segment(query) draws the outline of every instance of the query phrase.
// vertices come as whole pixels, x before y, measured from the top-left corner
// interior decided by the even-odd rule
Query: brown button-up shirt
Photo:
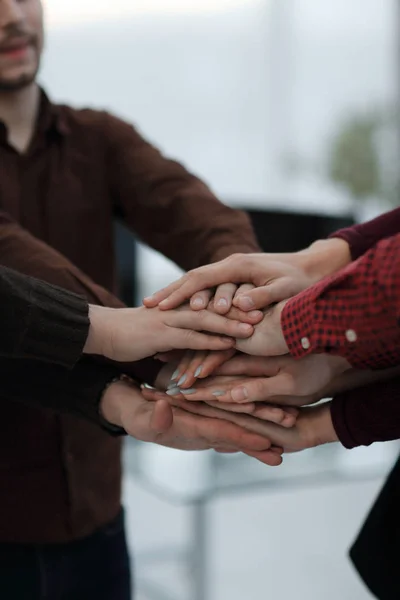
[[[186,269],[223,258],[234,252],[252,252],[258,249],[249,221],[243,213],[231,209],[218,202],[206,186],[177,163],[166,159],[128,124],[106,113],[89,110],[78,111],[68,107],[52,105],[43,94],[35,134],[27,152],[21,156],[7,143],[7,129],[0,123],[0,207],[33,234],[60,252],[97,283],[112,291],[115,285],[113,219],[117,214],[147,243]],[[115,516],[119,509],[121,476],[120,459],[120,442],[95,426],[72,416],[60,416],[16,403],[4,401],[0,429],[0,541],[35,543],[66,542],[89,534]],[[35,258],[27,253],[28,272],[40,278],[40,269],[31,268]],[[53,270],[47,269],[44,279],[59,284],[56,267],[54,281],[47,276]],[[12,267],[17,265],[3,262],[0,246],[0,262]]]

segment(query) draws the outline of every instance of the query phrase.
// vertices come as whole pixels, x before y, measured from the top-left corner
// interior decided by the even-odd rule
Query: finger
[[[245,323],[248,323],[254,325],[260,323],[264,316],[264,314],[262,311],[256,310],[248,312],[241,311],[237,308],[232,306],[228,312],[225,315],[227,318]],[[208,305],[207,309],[213,312],[218,314],[218,311],[215,310],[215,303],[213,298]]]
[[[256,459],[266,465],[273,467],[281,465],[283,461],[283,459],[281,455],[272,448],[270,450],[262,451],[244,451],[244,455],[245,454]]]
[[[247,339],[253,334],[254,330],[253,326],[247,323],[243,323],[232,320],[226,317],[212,312],[208,310],[193,311],[187,310],[174,311],[168,312],[165,318],[165,324],[172,328],[188,329],[201,332],[200,331],[218,334],[240,339]]]
[[[179,306],[186,300],[192,297],[196,292],[207,289],[226,283],[244,283],[250,278],[258,279],[259,274],[257,268],[253,268],[253,272],[250,271],[252,263],[252,257],[245,255],[234,255],[226,259],[217,263],[196,269],[188,273],[176,282],[153,295],[162,310],[167,310]],[[253,282],[257,284],[258,280]]]
[[[266,376],[271,377],[278,374],[280,370],[287,364],[288,360],[287,356],[271,357],[262,357],[250,356],[238,353],[233,358],[217,369],[215,374],[222,375],[242,375],[250,377],[257,377]]]
[[[231,349],[215,352],[211,352],[207,353],[206,357],[198,367],[195,373],[196,378],[204,379],[211,375],[216,370],[220,367],[227,361],[228,361],[235,355],[236,351],[233,347]]]
[[[255,403],[238,404],[232,403],[221,403],[215,400],[206,401],[206,404],[214,408],[240,414],[253,414],[256,407]],[[191,402],[191,406],[195,409],[197,402]]]
[[[150,296],[143,298],[143,304],[148,308],[153,308],[157,306],[160,302],[169,297],[169,296],[180,288],[186,276],[185,274],[184,276],[153,294]]]
[[[215,335],[210,335],[185,329],[175,329],[171,328],[171,334],[170,339],[171,345],[178,349],[205,350],[225,350],[234,346],[235,340],[231,337],[223,337]]]
[[[212,290],[203,290],[193,295],[190,301],[190,306],[192,310],[199,310],[206,309],[212,297]]]
[[[203,364],[210,352],[204,351],[200,351],[196,352],[192,352],[189,357],[189,352],[185,358],[179,366],[179,378],[177,382],[177,386],[184,388],[191,388],[194,383],[199,376],[201,372]]]
[[[252,284],[241,284],[237,289],[234,298],[233,302],[234,306],[238,297],[254,289],[255,286]]]
[[[173,415],[171,407],[166,400],[157,400],[153,407],[153,409],[150,421],[150,428],[154,433],[159,434],[165,433],[172,427],[173,421]]]
[[[293,427],[296,422],[298,414],[298,410],[291,407],[286,407],[284,408],[262,403],[260,404],[256,403],[252,403],[255,407],[252,413],[254,417],[262,420],[276,423],[284,427]]]
[[[215,311],[219,314],[226,314],[230,310],[235,293],[237,289],[237,285],[230,283],[226,283],[218,286],[215,292],[213,305]]]
[[[178,365],[171,378],[171,385],[168,387],[172,387],[172,383],[173,384],[178,387],[184,383],[185,379],[184,375],[193,358],[196,354],[196,352],[192,350],[186,350],[181,359]],[[207,351],[198,351],[202,354]]]
[[[219,401],[244,402],[267,402],[272,397],[278,395],[284,395],[292,393],[291,385],[291,381],[285,373],[280,373],[273,377],[248,379],[244,385],[236,386],[233,387],[229,390],[227,395],[219,397]]]
[[[298,284],[296,286],[293,280],[288,278],[283,277],[264,286],[258,287],[243,294],[237,296],[234,300],[234,305],[244,311],[249,311],[257,309],[262,309],[281,301],[289,298],[298,292]]]
[[[168,398],[165,393],[155,389],[156,388],[149,388],[142,385],[141,388],[141,392],[143,397],[148,401],[152,402],[156,402],[159,400],[165,400]]]

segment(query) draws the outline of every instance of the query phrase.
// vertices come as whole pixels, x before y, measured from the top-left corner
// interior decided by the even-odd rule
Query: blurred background
[[[367,219],[399,203],[400,1],[392,0],[243,0],[47,0],[48,39],[42,81],[54,99],[75,105],[105,108],[131,121],[156,145],[207,181],[225,203],[248,210],[265,251],[294,251],[350,222]],[[137,580],[136,600],[229,600],[268,598],[306,600],[366,600],[370,597],[350,565],[346,552],[399,449],[397,442],[348,452],[333,445],[286,458],[283,467],[273,470],[240,456],[223,458],[212,453],[182,453],[127,441],[125,451],[125,499]],[[122,295],[131,304],[180,275],[178,268],[118,228],[118,245]]]

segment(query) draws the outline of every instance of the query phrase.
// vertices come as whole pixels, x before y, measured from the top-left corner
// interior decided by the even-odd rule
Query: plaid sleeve
[[[356,368],[380,369],[389,367],[400,363],[400,234],[383,240],[357,260],[338,273],[325,279],[289,300],[282,311],[281,323],[284,336],[291,354],[297,358],[313,353],[326,353],[344,357]]]

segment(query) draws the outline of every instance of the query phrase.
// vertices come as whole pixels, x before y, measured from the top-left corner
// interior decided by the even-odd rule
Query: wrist
[[[117,313],[117,309],[110,308],[94,305],[89,305],[89,313],[88,313],[90,324],[88,336],[82,353],[89,354],[101,355],[107,358],[114,360],[113,342],[112,341],[113,321],[112,317]]]
[[[338,238],[331,238],[324,240],[318,240],[305,249],[298,253],[304,269],[311,279],[316,282],[327,276],[332,275],[346,266],[352,261],[349,244],[345,240]]]
[[[125,395],[130,393],[132,389],[132,385],[127,381],[121,380],[117,380],[108,385],[104,391],[99,404],[99,413],[102,418],[110,424],[117,427],[123,427],[123,417],[122,417]]]
[[[327,402],[311,408],[313,412],[312,429],[313,447],[325,444],[339,441],[337,434],[333,425],[331,413],[331,402]]]
[[[104,330],[103,310],[107,310],[102,307],[94,305],[89,305],[89,310],[88,315],[90,323],[88,335],[85,345],[83,349],[83,353],[101,355],[103,354]]]

